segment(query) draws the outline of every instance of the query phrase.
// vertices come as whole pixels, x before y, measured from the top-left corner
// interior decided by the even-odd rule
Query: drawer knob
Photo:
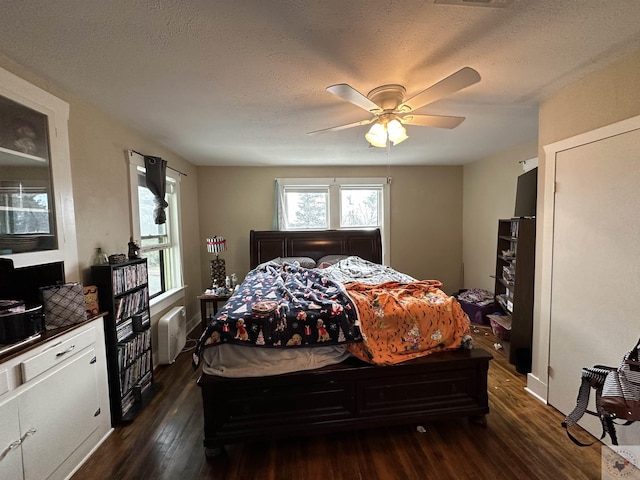
[[[56,355],[56,357],[60,357],[74,350],[75,346],[75,344],[73,345],[71,345],[67,350],[60,352],[59,351]]]

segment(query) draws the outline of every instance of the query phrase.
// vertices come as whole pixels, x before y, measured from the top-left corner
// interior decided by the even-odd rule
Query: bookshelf
[[[496,303],[511,323],[510,340],[501,342],[510,363],[514,364],[519,373],[527,373],[531,371],[531,359],[533,327],[533,306],[534,284],[536,219],[532,217],[519,217],[521,218],[501,219],[498,223],[498,231],[495,274],[495,285],[494,289]]]
[[[100,310],[108,312],[104,317],[111,412],[111,420],[113,425],[131,422],[151,399],[157,388],[153,380],[153,360],[150,321],[147,259],[138,259],[116,264],[96,265],[92,266],[92,279],[98,290]]]

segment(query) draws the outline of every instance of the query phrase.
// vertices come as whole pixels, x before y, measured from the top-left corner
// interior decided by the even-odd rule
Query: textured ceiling
[[[432,1],[392,0],[295,0],[275,1],[253,0],[3,0],[0,18],[0,52],[45,79],[145,134],[197,165],[376,165],[463,164],[537,137],[537,103],[555,90],[640,47],[640,0],[514,0],[504,8],[436,4]],[[364,94],[382,84],[397,83],[405,86],[409,97],[465,66],[475,68],[483,78],[479,83],[416,111],[422,114],[457,115],[467,119],[453,131],[407,125],[408,140],[390,150],[369,147],[364,137],[367,125],[312,137],[305,133],[368,118],[367,112],[325,91],[326,86],[346,82]]]

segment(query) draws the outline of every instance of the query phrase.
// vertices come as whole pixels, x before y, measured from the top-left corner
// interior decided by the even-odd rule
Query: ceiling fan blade
[[[404,124],[450,129],[454,128],[461,124],[465,119],[465,117],[447,116],[425,115],[418,115],[408,114],[403,116],[399,116],[400,121]]]
[[[381,108],[367,97],[356,90],[348,84],[336,84],[326,88],[327,91],[359,107],[370,112],[377,112],[381,111]]]
[[[481,78],[477,71],[469,67],[465,67],[437,83],[410,98],[399,106],[397,110],[407,112],[415,110],[465,88],[480,81]]]
[[[316,131],[308,132],[307,135],[314,135],[324,133],[341,130],[358,126],[365,125],[369,124],[376,120],[376,117],[373,118],[352,123],[339,126],[332,127]]]

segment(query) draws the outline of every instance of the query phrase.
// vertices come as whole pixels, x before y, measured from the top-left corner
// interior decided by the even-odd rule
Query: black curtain
[[[144,157],[146,172],[146,185],[153,194],[155,198],[154,219],[155,224],[164,224],[166,221],[166,214],[164,209],[169,205],[165,200],[166,186],[166,175],[167,161],[159,157],[146,156]]]

